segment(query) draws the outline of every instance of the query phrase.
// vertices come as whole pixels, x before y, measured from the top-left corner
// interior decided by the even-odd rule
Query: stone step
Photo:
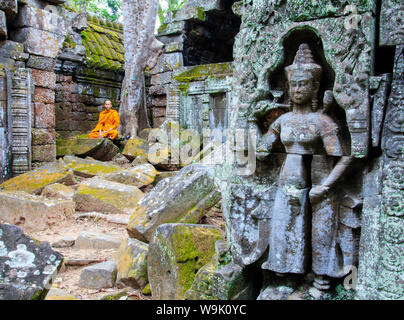
[[[121,244],[121,243],[124,238],[121,238],[115,235],[112,235],[87,231],[83,231],[85,232],[80,233],[77,238],[75,242],[74,249],[107,249],[118,248]]]

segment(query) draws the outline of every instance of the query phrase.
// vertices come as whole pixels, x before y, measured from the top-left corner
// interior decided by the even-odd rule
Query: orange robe
[[[99,120],[97,125],[88,135],[89,138],[99,138],[99,130],[103,131],[102,136],[104,138],[109,138],[113,140],[117,137],[118,133],[117,128],[119,124],[119,115],[117,111],[115,110],[110,109],[109,111],[107,110],[102,111],[99,116]],[[104,131],[110,130],[108,129],[112,129],[108,132],[104,133]]]

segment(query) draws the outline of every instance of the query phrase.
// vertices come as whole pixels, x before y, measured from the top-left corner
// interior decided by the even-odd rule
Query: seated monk
[[[112,108],[112,104],[110,100],[106,100],[104,104],[105,110],[101,112],[99,116],[99,120],[97,125],[88,135],[89,138],[108,138],[114,140],[118,135],[118,131],[116,130],[119,124],[119,119],[120,121],[119,115],[117,111],[110,109]]]

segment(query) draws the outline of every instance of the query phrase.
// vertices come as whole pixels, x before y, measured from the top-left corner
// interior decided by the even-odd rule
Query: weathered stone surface
[[[54,104],[55,102],[55,94],[54,90],[48,89],[49,88],[36,87],[34,93],[34,101],[37,103],[50,104]]]
[[[74,245],[76,240],[72,237],[70,236],[66,236],[61,239],[56,241],[51,244],[53,248],[63,248],[70,247]]]
[[[164,47],[164,51],[165,53],[178,52],[182,52],[183,50],[183,42],[179,41],[180,42],[175,42],[167,43]]]
[[[147,157],[149,146],[148,142],[140,138],[130,138],[126,143],[124,148],[122,152],[122,154],[130,160],[134,160],[137,156],[140,156]]]
[[[155,186],[161,181],[164,179],[169,178],[175,177],[178,173],[180,171],[161,171],[163,172],[159,172],[158,176],[157,174],[152,184]]]
[[[212,294],[212,290],[213,278],[216,267],[213,263],[209,263],[205,265],[196,273],[195,278],[189,290],[187,290],[185,296],[186,300],[215,300],[219,299]]]
[[[7,39],[7,32],[6,17],[4,12],[2,11],[0,11],[0,40],[3,40]]]
[[[73,295],[70,294],[65,290],[52,286],[52,287],[48,292],[44,300],[79,300],[78,298]]]
[[[116,262],[118,272],[116,282],[118,286],[128,286],[139,289],[143,289],[148,282],[147,271],[147,264],[148,244],[142,242],[135,239],[128,238],[123,241],[112,259]]]
[[[152,294],[154,299],[185,299],[185,293],[190,287],[195,277],[200,268],[210,262],[215,251],[215,242],[222,237],[220,231],[213,226],[185,224],[170,224],[172,223],[159,226],[149,246],[149,252],[147,262],[147,268]]]
[[[381,5],[380,18],[380,31],[379,46],[392,46],[397,45],[404,44],[404,22],[403,17],[404,9],[404,5],[401,1],[393,0],[384,0]]]
[[[64,35],[66,31],[65,30],[65,23],[63,17],[51,12],[30,6],[22,6],[19,14],[17,19],[13,22],[13,26],[18,28],[27,27],[31,27],[40,30],[49,32],[60,35]]]
[[[155,177],[160,173],[154,168],[154,166],[148,163],[140,165],[124,170],[116,172],[103,176],[106,180],[113,181],[141,188],[150,184],[154,181]]]
[[[91,158],[102,161],[108,161],[112,160],[114,156],[118,154],[119,148],[109,139],[90,139],[87,134],[83,134],[79,135],[76,135],[67,139],[58,139],[56,142],[57,152],[57,156],[74,155],[82,157],[90,156]]]
[[[223,240],[218,240],[215,244],[215,253],[210,262],[202,267],[195,276],[195,279],[190,288],[186,293],[186,300],[210,300],[214,299],[225,300],[250,300],[255,298],[253,288],[253,280],[248,278],[242,267],[233,263],[230,250],[227,243]]]
[[[365,177],[365,196],[363,208],[363,227],[360,245],[360,259],[358,277],[357,299],[380,299],[384,300],[403,299],[404,287],[403,261],[404,235],[403,231],[404,223],[403,200],[404,196],[403,183],[403,158],[404,154],[403,143],[404,128],[403,121],[404,81],[403,77],[404,59],[403,53],[404,45],[396,46],[394,61],[393,78],[383,125],[381,144],[383,152],[381,157],[373,161],[370,165],[371,170]]]
[[[139,201],[143,197],[144,193],[136,187],[106,180],[99,177],[95,177],[91,179],[83,182],[79,186],[74,196],[74,200],[76,203],[76,210],[85,212],[94,211],[105,213],[127,214],[131,214]]]
[[[112,158],[111,162],[112,161],[117,164],[123,166],[121,165],[129,164],[130,162],[127,158],[120,153],[118,153]]]
[[[58,270],[63,261],[63,257],[60,253],[53,251],[48,242],[38,243],[23,233],[19,227],[12,225],[0,224],[0,300],[31,300],[44,299],[51,285],[51,280]]]
[[[108,249],[119,248],[123,239],[116,236],[106,234],[87,231],[83,231],[85,232],[80,233],[75,241],[74,248],[79,249]]]
[[[171,158],[172,151],[168,145],[158,142],[155,143],[151,143],[148,151],[147,156],[148,161],[158,168],[165,170],[179,170],[180,167],[179,162]]]
[[[173,73],[171,72],[166,72],[160,74],[152,75],[151,80],[151,85],[153,85],[154,86],[167,84],[171,82],[173,78]]]
[[[220,197],[220,194],[215,187],[213,172],[208,168],[197,165],[191,165],[182,169],[175,177],[163,180],[154,187],[144,198],[140,200],[130,219],[127,229],[130,236],[146,242],[150,241],[155,229],[160,225],[164,223],[180,222],[189,223],[196,223],[205,210],[214,205]]]
[[[97,289],[108,288],[113,287],[116,279],[117,269],[115,263],[111,261],[105,261],[107,262],[100,263],[92,266],[86,267],[83,269],[80,275],[79,286],[86,288]]]
[[[148,71],[152,74],[156,74],[165,72],[172,71],[182,66],[183,66],[183,57],[182,53],[176,52],[172,52],[174,53],[167,53],[160,56],[158,61],[155,67],[150,71]]]
[[[48,129],[52,129],[55,128],[55,108],[54,104],[50,103],[35,102],[34,105],[34,123],[36,128]]]
[[[52,226],[65,220],[71,220],[73,219],[75,203],[67,200],[48,200],[42,197],[31,195],[21,191],[5,191],[0,193],[0,217],[3,221],[20,226],[25,230],[30,231],[38,231],[45,230],[47,227]]]
[[[50,145],[40,145],[32,146],[32,161],[35,162],[51,162],[56,160],[56,148],[54,144]]]
[[[6,13],[7,19],[11,20],[10,21],[14,18],[18,11],[18,7],[17,0],[0,0],[0,9]]]
[[[68,186],[58,183],[54,183],[56,184],[52,184],[45,186],[42,192],[42,196],[46,197],[47,198],[54,198],[68,200],[72,200],[74,195],[74,189]]]
[[[31,129],[32,139],[32,145],[47,145],[54,144],[55,142],[56,133],[54,129],[43,129],[33,128]]]
[[[27,62],[27,67],[43,70],[49,71],[53,71],[55,66],[56,61],[54,58],[46,57],[39,56],[31,54]]]
[[[7,41],[3,41],[0,45],[0,52],[3,57],[8,57],[12,59],[20,61],[24,61],[28,59],[29,55],[29,54],[25,53],[23,44],[9,40],[5,40]]]
[[[30,27],[26,27],[17,30],[12,36],[12,40],[23,43],[26,51],[31,54],[38,55],[46,57],[55,58],[57,55],[59,47],[59,44],[61,44],[60,38],[54,34],[49,32],[40,30]]]
[[[162,125],[157,129],[152,129],[149,133],[148,140],[157,140],[157,143],[151,143],[148,152],[148,157],[149,161],[158,167],[167,170],[174,170],[184,166],[190,164],[197,153],[199,153],[202,142],[201,136],[197,130],[189,130],[180,128],[179,123],[168,119],[164,121]]]
[[[36,169],[20,175],[6,181],[0,185],[0,190],[17,191],[24,191],[28,193],[40,193],[45,186],[54,183],[62,183],[67,185],[71,185],[75,184],[74,176],[72,170],[64,166],[64,163],[60,161],[56,162],[53,162]]]
[[[38,69],[32,69],[32,73],[31,71],[32,76],[35,86],[37,86],[47,88],[54,90],[56,86],[56,74],[53,72],[46,71]]]
[[[110,173],[115,172],[122,169],[120,167],[112,164],[96,160],[89,158],[83,159],[78,157],[72,156],[66,156],[62,159],[65,162],[66,168],[71,168],[75,174],[80,176],[87,177],[101,176]]]

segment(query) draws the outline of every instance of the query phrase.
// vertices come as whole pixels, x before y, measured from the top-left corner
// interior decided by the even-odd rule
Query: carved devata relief
[[[360,173],[356,172],[353,184],[347,177],[356,165],[351,151],[352,145],[351,137],[355,132],[368,134],[367,116],[363,111],[367,101],[366,88],[349,73],[337,73],[337,76],[315,61],[311,47],[303,41],[295,52],[293,62],[283,66],[283,87],[273,88],[266,93],[259,93],[254,97],[248,118],[249,127],[257,128],[261,133],[258,138],[257,157],[263,168],[269,163],[269,172],[256,173],[271,176],[264,182],[258,178],[250,184],[233,184],[230,199],[230,225],[233,243],[232,249],[234,261],[244,266],[258,264],[262,270],[286,279],[290,276],[314,274],[313,286],[326,292],[330,287],[330,280],[346,276],[358,262],[358,252],[362,204],[360,183],[357,178]],[[266,75],[269,79],[275,72],[273,68]]]

